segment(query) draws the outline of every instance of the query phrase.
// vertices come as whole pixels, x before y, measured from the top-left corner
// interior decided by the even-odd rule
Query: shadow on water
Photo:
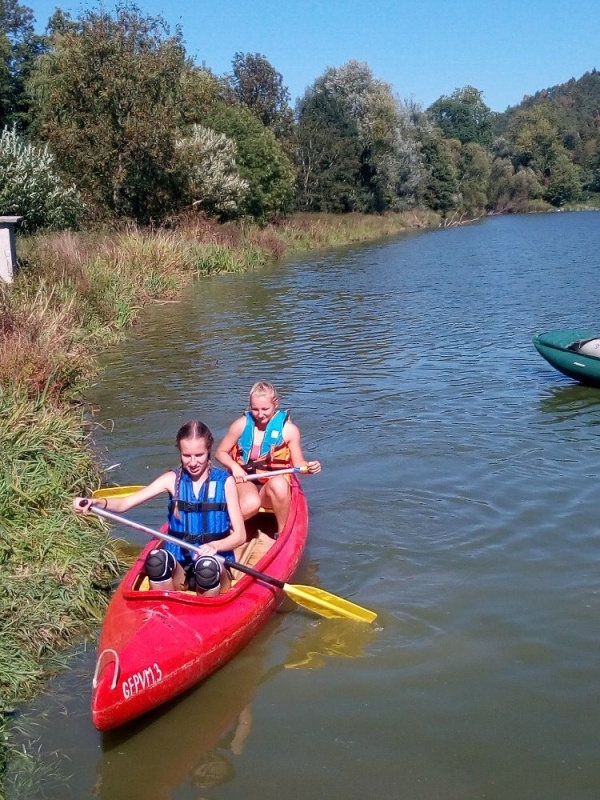
[[[123,729],[105,734],[102,740],[103,754],[97,765],[97,781],[93,792],[104,800],[137,800],[164,800],[177,787],[185,783],[197,788],[209,788],[229,782],[235,775],[234,757],[241,754],[252,729],[252,701],[258,686],[267,682],[273,675],[273,670],[264,670],[264,648],[255,649],[251,654],[243,654],[199,687],[167,708],[149,715]]]

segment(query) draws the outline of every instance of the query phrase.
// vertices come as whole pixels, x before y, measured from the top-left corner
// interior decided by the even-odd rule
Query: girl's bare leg
[[[272,508],[275,516],[279,534],[283,529],[288,518],[291,502],[290,483],[282,476],[277,476],[272,478],[261,488],[260,495],[261,501],[264,506]]]

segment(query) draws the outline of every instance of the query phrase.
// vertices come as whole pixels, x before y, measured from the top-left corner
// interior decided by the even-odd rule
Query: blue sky
[[[234,52],[262,53],[282,75],[294,102],[329,66],[339,67],[353,59],[369,63],[375,77],[387,81],[402,100],[411,98],[426,107],[442,95],[450,95],[456,88],[471,84],[483,92],[483,99],[494,112],[519,103],[525,95],[577,78],[593,68],[600,68],[600,0],[389,0],[211,0],[136,0],[144,14],[161,15],[171,27],[181,26],[188,54],[220,76],[230,70]],[[82,9],[95,5],[73,0],[20,0],[33,9],[40,33],[57,6],[77,17]]]

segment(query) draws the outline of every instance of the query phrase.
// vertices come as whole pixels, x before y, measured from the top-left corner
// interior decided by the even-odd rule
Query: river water
[[[30,775],[26,797],[179,800],[359,798],[373,795],[414,800],[597,799],[600,795],[600,644],[600,540],[595,504],[600,470],[600,391],[579,386],[552,369],[532,348],[532,335],[553,328],[598,328],[597,255],[600,249],[599,215],[591,213],[497,217],[463,228],[413,234],[385,242],[303,257],[251,274],[208,278],[190,287],[181,303],[151,307],[127,340],[104,355],[106,368],[94,390],[98,440],[116,483],[143,483],[176,463],[173,435],[184,420],[199,416],[220,436],[244,407],[247,390],[257,378],[273,379],[302,432],[305,455],[321,459],[323,473],[303,479],[310,506],[310,537],[303,565],[293,582],[313,583],[379,612],[374,627],[317,618],[287,602],[261,635],[224,669],[179,701],[117,733],[102,735],[93,729],[88,707],[95,648],[76,654],[70,671],[52,683],[47,694],[23,711],[19,723],[34,729],[40,753],[39,774]],[[130,513],[141,522],[156,526],[164,515],[161,502]],[[145,536],[121,530],[114,532],[140,546]]]

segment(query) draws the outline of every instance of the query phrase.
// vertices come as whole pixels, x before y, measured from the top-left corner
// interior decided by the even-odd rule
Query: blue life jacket
[[[169,534],[197,546],[226,538],[230,533],[231,523],[227,508],[225,492],[225,483],[230,474],[222,469],[211,467],[206,480],[202,486],[198,498],[194,495],[192,479],[186,471],[181,469],[177,498],[171,497],[168,508],[168,522]],[[193,552],[168,542],[164,548],[172,553],[179,562],[186,566],[193,562]],[[219,554],[230,560],[234,558],[233,551],[227,551]],[[179,520],[175,514],[176,499]]]
[[[246,412],[246,423],[233,454],[233,458],[243,466],[249,467],[249,471],[256,468],[265,469],[273,469],[292,465],[289,450],[284,440],[283,433],[285,424],[289,417],[289,411],[279,410],[272,416],[267,425],[257,458],[251,460],[251,456],[255,427],[255,420],[250,412]]]

